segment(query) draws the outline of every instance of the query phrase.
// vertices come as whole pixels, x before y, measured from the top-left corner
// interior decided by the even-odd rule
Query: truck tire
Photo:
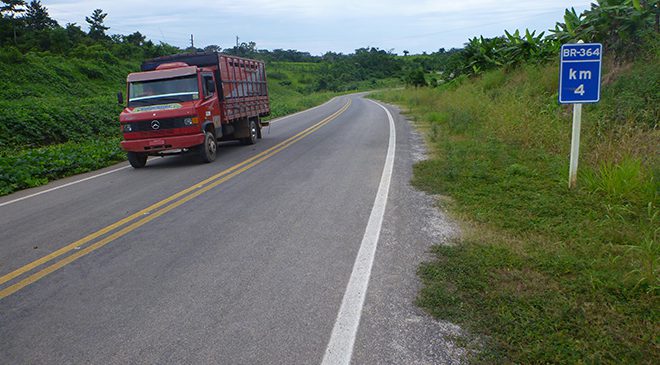
[[[241,142],[246,145],[252,145],[256,143],[257,142],[258,134],[258,128],[256,122],[253,120],[249,120],[248,123],[249,136],[245,138],[242,139]]]
[[[202,162],[207,163],[213,162],[216,158],[217,152],[217,143],[215,138],[213,134],[207,131],[205,133],[205,139],[203,144],[199,146],[199,152]]]
[[[147,153],[131,152],[127,152],[128,159],[130,164],[133,168],[143,168],[146,164],[148,156]]]

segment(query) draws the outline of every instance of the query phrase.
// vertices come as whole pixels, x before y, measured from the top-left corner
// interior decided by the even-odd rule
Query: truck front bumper
[[[188,148],[203,144],[205,137],[201,132],[200,134],[189,135],[158,138],[154,138],[133,140],[125,140],[121,142],[121,147],[124,151],[137,152],[149,152],[147,153],[158,152],[168,150]]]

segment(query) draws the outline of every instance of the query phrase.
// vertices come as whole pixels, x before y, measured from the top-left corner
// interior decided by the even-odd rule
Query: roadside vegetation
[[[421,265],[419,274],[425,284],[417,303],[436,317],[459,323],[467,330],[465,340],[474,350],[471,363],[573,363],[660,364],[660,196],[660,130],[660,51],[657,28],[658,1],[600,1],[583,15],[570,10],[548,39],[528,34],[520,48],[529,55],[511,63],[512,56],[498,58],[500,53],[516,54],[512,44],[515,33],[490,41],[474,37],[463,50],[452,56],[458,72],[448,76],[435,88],[412,88],[375,93],[376,98],[401,105],[427,135],[433,157],[415,165],[413,185],[438,197],[438,204],[462,222],[464,234],[451,245],[434,247],[435,261]],[[557,103],[558,71],[558,43],[580,39],[605,43],[602,102],[584,107],[578,188],[567,188],[572,109]],[[634,43],[638,47],[633,56],[628,46]]]

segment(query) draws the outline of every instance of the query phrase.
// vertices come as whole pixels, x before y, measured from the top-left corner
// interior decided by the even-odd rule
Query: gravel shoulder
[[[452,340],[462,334],[461,328],[451,323],[436,320],[415,305],[415,299],[421,287],[421,282],[416,274],[417,267],[423,262],[431,260],[430,249],[433,244],[447,244],[460,233],[458,225],[451,221],[447,215],[436,207],[434,197],[413,188],[410,184],[413,164],[426,158],[426,148],[423,138],[410,121],[405,118],[396,106],[386,105],[394,115],[397,132],[397,148],[393,179],[378,248],[352,359],[353,364],[461,364],[467,352]]]

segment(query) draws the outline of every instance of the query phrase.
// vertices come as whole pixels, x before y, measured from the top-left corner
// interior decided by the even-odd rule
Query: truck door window
[[[214,95],[215,93],[215,86],[213,78],[214,77],[210,74],[203,74],[203,86],[204,98],[208,98]]]

